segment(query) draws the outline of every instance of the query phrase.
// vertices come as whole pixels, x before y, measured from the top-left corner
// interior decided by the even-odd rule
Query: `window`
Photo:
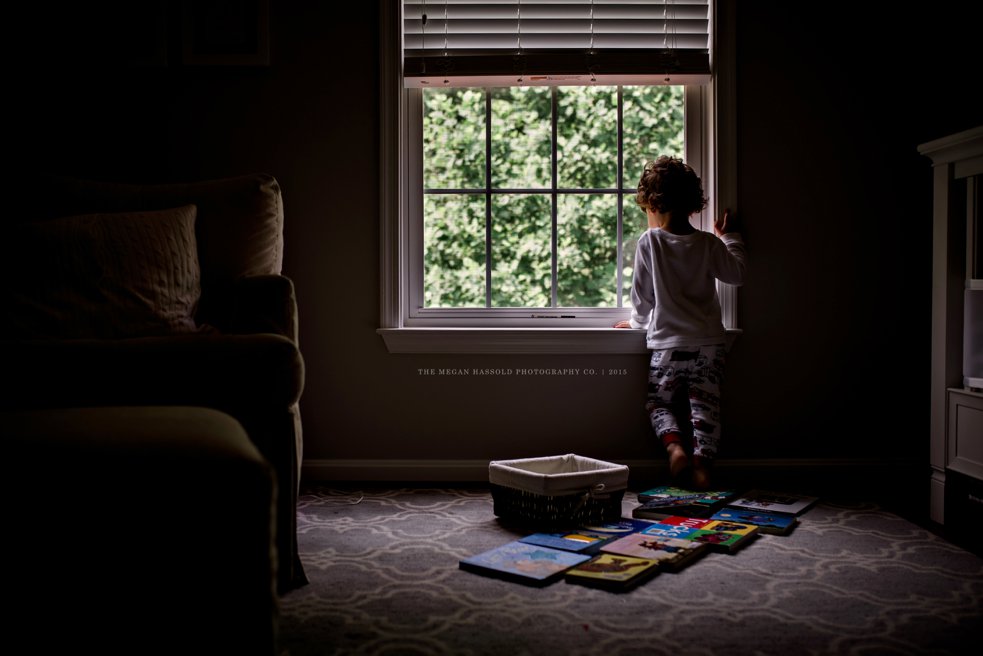
[[[547,46],[567,24],[542,14],[563,4],[522,2],[495,5],[404,1],[405,16],[384,16],[383,44],[404,40],[405,58],[383,56],[383,270],[382,333],[390,350],[486,352],[518,351],[643,352],[645,343],[637,333],[609,329],[614,322],[628,316],[634,242],[645,227],[644,215],[634,203],[635,186],[644,161],[664,152],[683,157],[701,173],[712,203],[715,198],[714,96],[701,67],[708,69],[710,7],[705,0],[692,3],[650,3],[648,22],[663,27],[692,23],[701,26],[703,54],[677,51],[642,54],[624,45],[637,45],[637,35],[612,35],[612,24],[638,23],[619,19],[599,29],[601,10],[624,11],[626,6],[600,2],[567,3],[592,32],[585,48],[522,59],[514,51],[496,52],[485,39],[477,50],[452,37],[465,25],[474,33],[477,9],[515,12],[516,35],[509,33],[504,42],[526,39],[526,47]],[[595,57],[585,73],[557,66],[557,61],[584,61],[584,51]],[[708,230],[713,205],[696,222]],[[496,31],[513,21],[498,14]],[[667,17],[670,10],[684,15],[673,24]],[[603,49],[614,37],[621,49]],[[540,19],[519,20],[523,11]],[[387,89],[399,98],[387,104]],[[415,20],[421,34],[411,34]],[[662,22],[650,19],[660,11]]]

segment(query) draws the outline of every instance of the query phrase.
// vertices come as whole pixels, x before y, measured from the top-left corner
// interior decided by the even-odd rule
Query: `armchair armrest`
[[[228,332],[235,334],[272,333],[285,336],[296,344],[299,338],[296,295],[292,279],[282,275],[258,275],[239,278],[233,285],[231,292],[231,310],[227,327]]]

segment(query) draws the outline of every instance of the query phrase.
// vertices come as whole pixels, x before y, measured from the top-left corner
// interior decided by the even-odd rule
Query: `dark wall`
[[[803,456],[818,453],[846,455],[855,449],[874,456],[924,454],[927,448],[931,299],[931,173],[929,161],[917,153],[918,144],[983,124],[983,110],[976,98],[983,59],[978,45],[980,21],[950,9],[954,3],[938,3],[929,13],[855,9],[841,19],[822,22],[813,17],[780,15],[790,3],[758,2],[739,4],[740,201],[747,221],[754,270],[742,294],[746,332],[732,362],[730,421],[750,432],[741,440],[762,455],[789,448]],[[925,47],[930,34],[936,45]]]
[[[127,68],[126,23],[91,8],[71,14],[20,9],[20,48],[7,101],[14,116],[7,122],[8,163],[80,176],[141,182],[191,180],[261,171],[275,174],[283,187],[285,210],[285,273],[297,283],[307,380],[302,403],[307,459],[490,459],[572,452],[603,458],[647,458],[656,455],[642,409],[647,361],[644,356],[414,356],[389,354],[377,333],[379,304],[378,9],[375,3],[310,3],[273,0],[271,66],[262,68],[199,68],[180,63],[176,3],[170,3],[171,48],[167,67]],[[725,457],[927,456],[931,237],[930,163],[916,153],[918,144],[983,123],[979,104],[970,100],[981,71],[975,21],[956,14],[933,18],[920,11],[896,17],[891,30],[880,26],[873,15],[818,21],[785,14],[791,2],[756,2],[738,6],[739,209],[746,222],[752,274],[740,294],[742,334],[731,352],[725,395]],[[629,375],[603,379],[536,377],[422,377],[421,367],[536,367],[627,368]]]

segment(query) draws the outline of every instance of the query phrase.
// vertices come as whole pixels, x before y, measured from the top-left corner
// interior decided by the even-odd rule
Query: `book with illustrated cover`
[[[709,505],[697,503],[690,503],[684,500],[680,501],[666,502],[658,499],[654,499],[643,503],[633,509],[631,514],[635,518],[658,522],[668,517],[675,516],[685,516],[697,518],[708,518],[719,509],[717,505]]]
[[[552,548],[529,544],[515,540],[459,561],[459,568],[471,572],[535,586],[547,585],[561,578],[566,570],[590,560],[592,556]]]
[[[673,486],[657,486],[637,494],[637,500],[642,503],[656,499],[671,500],[685,500],[702,504],[715,505],[737,497],[737,490],[715,490],[699,491]]]
[[[697,531],[709,521],[708,519],[691,518],[680,516],[668,516],[659,522],[655,522],[649,527],[641,532],[648,535],[654,535],[667,538],[686,539]]]
[[[566,582],[615,591],[629,590],[650,579],[658,573],[660,566],[657,560],[615,554],[601,553],[591,560],[566,571],[563,578]]]
[[[666,538],[655,535],[647,535],[643,533],[632,533],[602,546],[602,553],[630,556],[658,561],[662,569],[675,572],[685,567],[708,551],[708,545],[695,541],[673,538]]]
[[[586,530],[578,531],[548,533],[544,532],[534,533],[518,539],[520,542],[549,547],[580,553],[593,554],[597,553],[604,542],[616,539],[616,535],[599,533]]]
[[[624,535],[631,533],[639,532],[652,525],[653,521],[649,520],[622,517],[616,520],[610,520],[605,522],[586,525],[579,527],[583,530],[599,534]]]
[[[705,544],[713,551],[728,553],[734,553],[756,537],[760,530],[757,526],[729,521],[693,518],[678,516],[667,518],[645,530],[642,534],[693,541]]]
[[[737,498],[737,492],[733,490],[723,490],[698,492],[670,486],[663,486],[650,489],[638,494],[640,505],[632,510],[633,517],[658,521],[669,516],[683,516],[707,518],[730,501]]]
[[[813,496],[756,489],[741,495],[725,504],[730,507],[775,513],[783,513],[789,515],[800,515],[811,507],[818,501],[818,497]]]
[[[751,541],[757,537],[760,531],[757,526],[727,521],[712,520],[685,539],[707,544],[711,550],[726,553],[733,553],[747,545]]]
[[[731,521],[758,526],[761,533],[784,535],[789,534],[799,522],[798,518],[794,515],[725,506],[709,518],[713,519]]]

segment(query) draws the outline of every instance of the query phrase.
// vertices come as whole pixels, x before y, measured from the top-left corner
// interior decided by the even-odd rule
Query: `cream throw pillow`
[[[196,206],[186,206],[156,211],[80,215],[19,224],[13,230],[9,265],[14,264],[3,276],[8,298],[2,300],[9,314],[0,331],[13,338],[118,338],[196,332],[194,316],[200,294],[200,275],[195,234]]]

